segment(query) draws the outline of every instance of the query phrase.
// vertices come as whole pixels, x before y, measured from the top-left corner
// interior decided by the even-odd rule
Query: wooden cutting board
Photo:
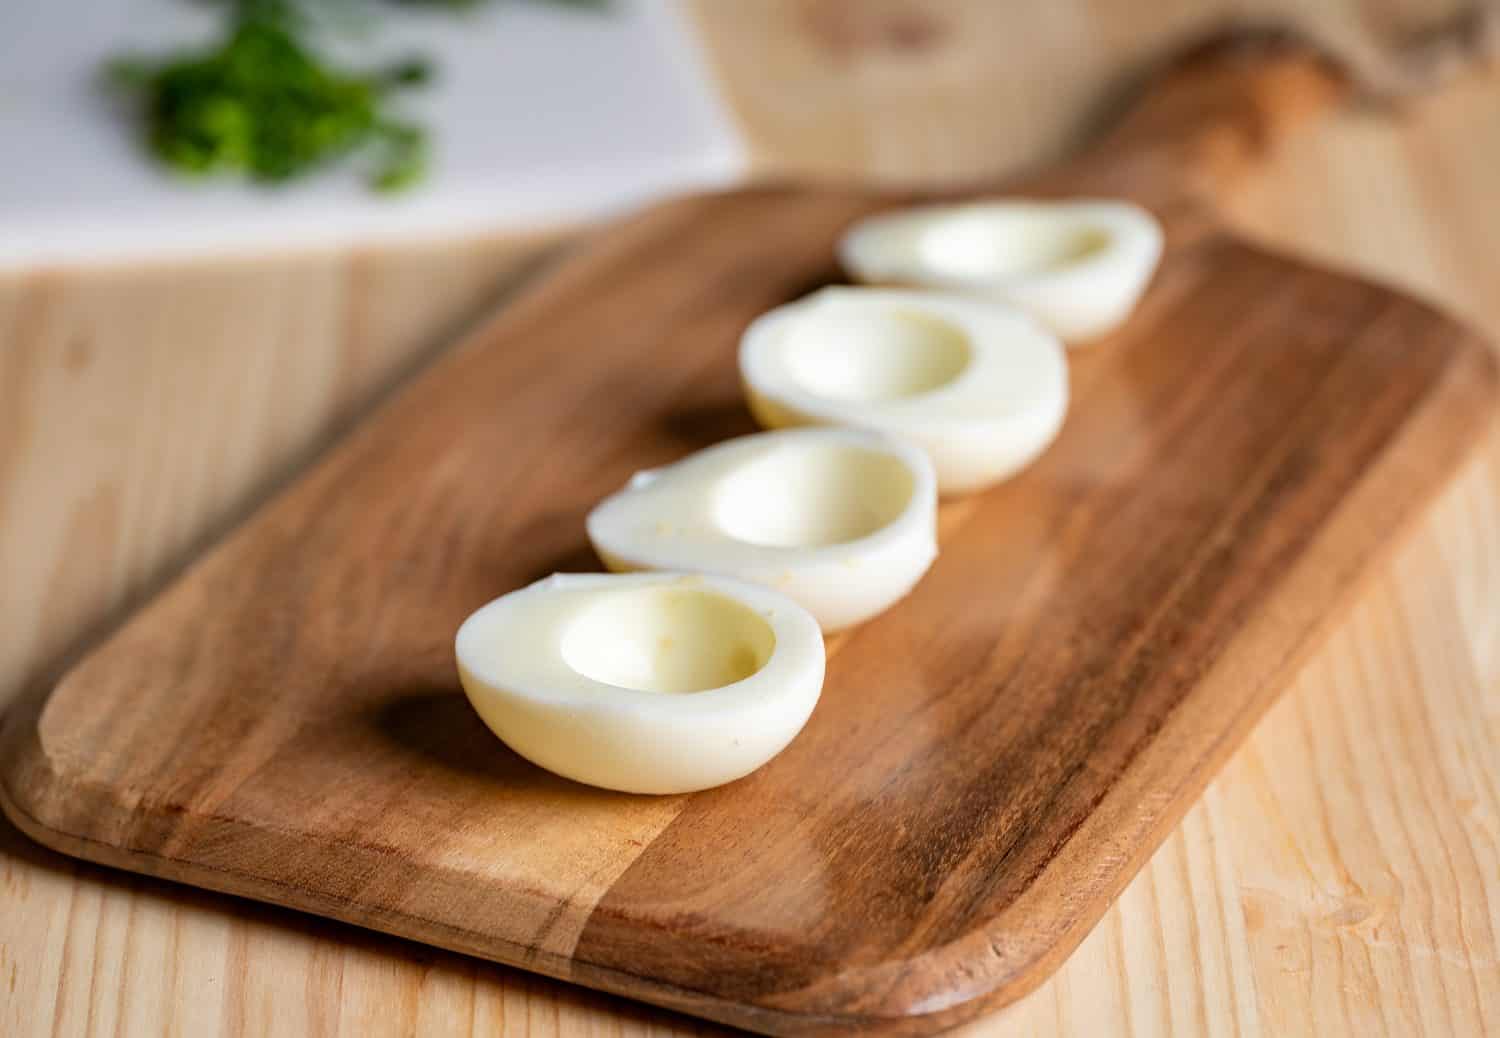
[[[1232,236],[1211,204],[1291,124],[1343,95],[1339,78],[1295,48],[1218,48],[1172,70],[1093,155],[1008,189],[1044,195],[1126,195],[1154,208],[1169,230],[1165,263],[1139,311],[1122,333],[1073,359],[1074,403],[1059,443],[1020,479],[942,507],[940,560],[911,597],[877,620],[832,640],[825,695],[807,728],[780,757],[740,783],[692,796],[639,798],[580,787],[534,768],[494,741],[460,695],[451,657],[452,631],[472,607],[551,571],[594,568],[582,527],[587,508],[634,471],[752,428],[738,396],[733,354],[739,332],[756,313],[837,278],[832,243],[854,217],[906,200],[843,189],[767,188],[676,201],[598,235],[482,328],[59,680],[10,711],[0,732],[0,805],[41,843],[87,859],[311,911],[763,1031],[934,1030],[1025,993],[1076,945],[1289,678],[1359,585],[1485,429],[1498,383],[1487,347],[1449,320],[1386,289],[1265,252]]]

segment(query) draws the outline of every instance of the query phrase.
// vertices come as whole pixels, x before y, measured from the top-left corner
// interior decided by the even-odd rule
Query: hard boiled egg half
[[[583,783],[631,793],[682,793],[718,785],[748,774],[783,749],[802,728],[820,697],[826,654],[817,622],[801,606],[773,590],[725,578],[652,572],[626,575],[594,574],[556,575],[488,603],[470,616],[457,631],[455,646],[462,687],[485,724],[518,754],[546,769]]]
[[[603,501],[587,516],[588,537],[610,570],[682,570],[727,575],[777,589],[805,607],[828,632],[871,618],[908,593],[936,556],[936,484],[932,465],[922,450],[879,434],[843,428],[803,428],[745,436],[714,445],[666,467],[636,474],[624,489]]]
[[[1163,243],[1162,227],[1148,211],[1131,203],[1102,200],[1055,201],[1005,200],[946,206],[918,207],[863,219],[847,232],[839,246],[840,261],[851,276],[862,282],[926,287],[996,298],[1023,308],[1070,344],[1080,344],[1105,335],[1123,322],[1138,302],[1160,259]]]
[[[944,293],[835,286],[767,312],[749,325],[741,340],[739,363],[750,409],[761,424],[773,428],[810,424],[840,425],[883,432],[916,444],[932,459],[941,493],[972,491],[1011,476],[1036,458],[1056,438],[1068,405],[1067,359],[1057,338],[1015,308],[1000,303]]]

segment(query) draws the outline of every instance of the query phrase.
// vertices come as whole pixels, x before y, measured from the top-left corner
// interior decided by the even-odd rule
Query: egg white
[[[1131,203],[1107,200],[1044,201],[1015,199],[953,205],[916,207],[866,218],[853,226],[839,242],[839,260],[852,277],[865,283],[915,286],[992,297],[1023,308],[1071,345],[1085,344],[1115,330],[1133,311],[1160,260],[1164,241],[1160,223],[1146,210]]]
[[[783,749],[803,727],[820,696],[826,655],[816,620],[793,601],[770,589],[720,577],[651,572],[642,574],[558,574],[490,602],[473,613],[456,632],[455,650],[462,687],[485,724],[517,753],[547,770],[580,782],[618,791],[659,794],[690,792],[726,783],[752,772]]]
[[[749,407],[761,425],[774,428],[812,424],[847,426],[881,432],[917,444],[932,460],[942,494],[974,491],[1014,475],[1040,455],[1059,433],[1068,404],[1068,370],[1064,349],[1055,337],[1012,306],[944,293],[852,287],[827,288],[762,315],[749,325],[740,342],[739,365]]]
[[[716,444],[671,465],[635,476],[626,488],[601,502],[587,517],[588,538],[611,570],[669,569],[722,574],[776,588],[807,608],[827,632],[859,623],[885,610],[914,586],[936,556],[936,478],[927,456],[912,446],[875,433],[836,428],[803,428],[751,435]]]

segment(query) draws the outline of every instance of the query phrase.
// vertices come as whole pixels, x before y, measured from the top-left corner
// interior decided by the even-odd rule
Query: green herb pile
[[[156,60],[126,59],[110,63],[110,79],[139,100],[146,143],[160,161],[187,174],[242,173],[259,182],[281,182],[356,153],[368,162],[370,185],[379,190],[399,190],[419,180],[427,160],[426,133],[419,127],[388,115],[387,98],[395,89],[425,82],[430,74],[426,63],[411,60],[378,72],[359,74],[331,68],[303,42],[304,22],[284,0],[240,0],[232,6],[231,23],[224,42],[204,52],[179,54]]]
[[[426,61],[409,60],[376,72],[354,73],[330,67],[305,41],[310,25],[305,12],[322,4],[348,15],[351,8],[373,9],[373,0],[223,0],[230,11],[224,41],[200,53],[181,53],[153,59],[117,59],[107,65],[111,83],[138,101],[144,142],[157,158],[177,171],[198,175],[235,172],[262,183],[281,183],[354,154],[367,163],[371,187],[385,191],[400,190],[421,179],[428,163],[427,134],[420,126],[392,117],[387,106],[391,92],[428,81],[431,71]],[[458,11],[478,6],[486,0],[385,0],[403,6]],[[610,0],[547,0],[560,6],[607,11]]]

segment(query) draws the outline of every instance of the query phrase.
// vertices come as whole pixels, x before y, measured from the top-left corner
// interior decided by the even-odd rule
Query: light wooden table
[[[1483,1034],[1500,1026],[1500,435],[1465,471],[1277,707],[1068,963],[1033,996],[970,1027],[980,1034]],[[0,281],[0,696],[48,675],[141,600],[506,291],[540,246],[511,241],[170,269],[39,274]],[[705,1029],[691,1021],[513,971],[306,917],[80,865],[35,847],[0,826],[0,1035],[672,1033]],[[1079,136],[1106,89],[1172,39],[1228,8],[1295,9],[1296,3],[1062,1],[1012,8],[985,0],[770,0],[755,4],[697,0],[700,25],[764,168],[797,173],[926,180],[970,176],[1050,154]],[[1500,336],[1500,77],[1463,84],[1392,114],[1351,112],[1291,143],[1238,199],[1235,216],[1250,233],[1404,284]],[[1390,40],[1460,4],[1349,0],[1316,6],[1316,25],[1358,63],[1377,74]]]

